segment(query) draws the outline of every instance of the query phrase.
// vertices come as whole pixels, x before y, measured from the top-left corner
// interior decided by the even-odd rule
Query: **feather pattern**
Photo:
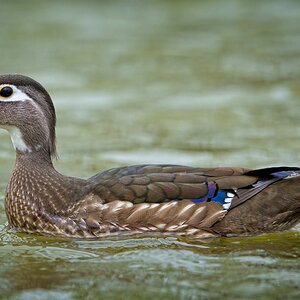
[[[219,225],[225,220],[229,220],[230,212],[236,211],[252,198],[274,184],[290,177],[296,178],[300,173],[297,168],[287,169],[267,169],[251,171],[239,168],[226,168],[206,169],[165,165],[147,165],[127,167],[112,169],[96,175],[86,181],[62,176],[53,169],[45,174],[46,166],[42,166],[41,170],[30,170],[24,161],[14,172],[12,181],[9,186],[6,201],[6,207],[10,224],[16,229],[28,232],[34,232],[86,238],[106,236],[117,234],[154,233],[182,234],[197,237],[206,237],[218,234],[226,234],[227,230],[219,229]],[[34,186],[39,187],[40,191],[39,198],[28,199],[16,201],[19,194],[29,194]],[[48,198],[48,203],[43,201]],[[230,228],[234,227],[231,223]]]

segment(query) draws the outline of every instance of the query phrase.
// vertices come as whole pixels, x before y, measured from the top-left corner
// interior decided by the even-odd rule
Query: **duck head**
[[[40,151],[45,152],[51,157],[56,156],[55,129],[56,119],[54,106],[50,97],[46,90],[36,81],[29,77],[21,75],[0,75],[0,127],[7,130],[9,132],[15,149],[18,154],[25,154]]]

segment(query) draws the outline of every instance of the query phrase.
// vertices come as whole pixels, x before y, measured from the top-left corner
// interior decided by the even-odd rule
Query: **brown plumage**
[[[17,231],[75,237],[96,237],[120,234],[149,233],[161,233],[185,235],[202,238],[212,236],[238,234],[254,234],[287,229],[300,221],[300,172],[298,168],[272,168],[252,171],[241,168],[199,168],[171,165],[143,165],[111,169],[95,175],[87,180],[64,176],[54,169],[51,158],[56,155],[55,144],[55,110],[49,95],[42,86],[30,78],[19,75],[1,75],[0,80],[0,126],[9,131],[16,150],[16,163],[8,185],[5,201],[5,209],[10,226]]]

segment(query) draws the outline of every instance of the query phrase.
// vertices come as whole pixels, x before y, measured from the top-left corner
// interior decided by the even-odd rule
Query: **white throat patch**
[[[12,142],[15,149],[16,150],[17,150],[24,153],[25,152],[30,152],[32,151],[30,147],[27,146],[24,140],[21,132],[19,128],[15,127],[7,127],[6,129],[9,131]]]

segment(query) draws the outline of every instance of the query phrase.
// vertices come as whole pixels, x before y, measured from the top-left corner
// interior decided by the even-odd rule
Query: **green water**
[[[107,168],[138,163],[169,163],[199,166],[215,166],[228,165],[254,168],[275,165],[300,165],[299,145],[300,131],[300,1],[171,1],[9,1],[1,0],[0,21],[0,73],[21,73],[32,76],[43,84],[51,94],[57,109],[58,121],[58,148],[61,159],[54,164],[62,172],[73,176],[87,177]],[[102,239],[93,241],[65,240],[29,235],[16,235],[5,227],[6,219],[3,204],[4,191],[14,162],[14,154],[7,132],[0,131],[0,299],[200,299],[300,299],[300,226],[289,232],[254,237],[224,238],[196,242],[172,237],[141,237]]]

